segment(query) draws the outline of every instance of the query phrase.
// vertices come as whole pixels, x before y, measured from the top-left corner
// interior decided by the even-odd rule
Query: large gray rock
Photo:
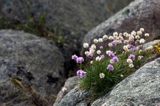
[[[38,21],[41,15],[46,17],[46,26],[51,29],[54,29],[55,31],[62,30],[60,34],[67,35],[72,35],[77,36],[82,35],[87,32],[91,28],[96,25],[103,21],[114,13],[116,12],[125,6],[130,2],[133,0],[120,0],[122,1],[116,0],[66,0],[62,0],[64,1],[58,0],[26,0],[28,1],[22,0],[1,0],[0,3],[0,14],[10,19],[15,20],[20,22],[24,22],[28,21],[29,17],[33,17]]]
[[[60,102],[53,105],[54,106],[88,106],[88,102],[87,99],[89,96],[90,95],[89,92],[85,91],[86,90],[82,90],[78,87],[80,86],[78,85],[76,86],[62,98]]]
[[[33,88],[36,92],[42,96],[50,97],[58,93],[58,92],[62,85],[64,80],[63,76],[64,76],[63,68],[64,60],[62,55],[54,44],[54,43],[48,40],[41,38],[37,37],[37,36],[19,31],[7,30],[1,30],[0,33],[0,103],[7,103],[11,101],[15,101],[17,104],[26,99],[20,96],[23,93],[19,93],[19,91],[11,81],[14,77],[15,78],[23,82],[24,82],[25,85],[33,87]],[[8,106],[12,106],[14,102],[13,102]],[[29,106],[31,105],[26,105]]]
[[[29,22],[33,18],[37,24],[37,25],[41,24],[44,26],[39,26],[42,30],[42,34],[43,32],[43,28],[40,27],[44,27],[44,32],[46,30],[54,32],[52,33],[54,34],[48,34],[53,36],[54,39],[57,35],[61,42],[61,39],[63,43],[63,47],[60,46],[62,49],[66,58],[70,57],[72,53],[72,52],[79,51],[80,47],[80,43],[81,43],[85,34],[92,28],[105,20],[119,10],[125,6],[133,0],[80,0],[26,0],[0,0],[0,16],[4,17],[11,21],[13,27],[13,24],[17,24],[21,23],[24,24]],[[45,17],[45,25],[42,24],[44,22],[42,17]],[[2,26],[2,28],[4,27],[6,26]],[[47,36],[46,34],[43,36]],[[59,40],[56,41],[59,42]],[[63,41],[64,39],[65,43]]]
[[[89,42],[94,38],[98,36],[101,36],[105,34],[110,34],[114,32],[114,31],[121,32],[129,32],[133,30],[139,30],[139,28],[143,27],[147,33],[148,32],[153,36],[150,36],[150,40],[154,39],[155,38],[160,37],[159,35],[160,31],[160,19],[159,21],[160,15],[160,0],[135,0],[135,1],[131,3],[126,7],[122,10],[117,13],[113,16],[111,17],[107,20],[91,30],[85,37],[84,40],[84,42]]]
[[[60,101],[61,103],[62,98],[69,92],[77,85],[78,85],[79,81],[79,78],[77,76],[73,76],[75,77],[68,78],[65,83],[61,90],[59,92],[55,101],[54,106],[58,105],[59,103]]]
[[[110,93],[110,94],[100,98],[93,103],[92,106],[126,106],[159,106],[160,104],[160,58],[158,58],[146,64],[135,72],[134,74],[128,77],[121,82],[113,88],[113,89]]]

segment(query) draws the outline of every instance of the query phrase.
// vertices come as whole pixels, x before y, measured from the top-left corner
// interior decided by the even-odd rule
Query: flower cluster
[[[143,59],[145,55],[144,55],[142,46],[146,41],[146,39],[150,36],[149,33],[144,33],[144,28],[141,28],[137,31],[132,31],[131,33],[125,32],[121,33],[115,32],[111,35],[105,35],[99,38],[94,38],[91,44],[85,43],[83,44],[84,52],[84,56],[86,57],[78,57],[77,55],[73,55],[72,58],[77,64],[81,64],[84,62],[84,58],[86,62],[85,66],[83,69],[81,68],[77,70],[77,76],[78,76],[83,79],[83,84],[87,86],[89,87],[87,88],[96,88],[97,92],[101,91],[100,88],[106,88],[106,84],[111,87],[116,83],[122,78],[123,78],[140,66]],[[103,86],[104,87],[99,87],[99,86]]]
[[[78,56],[74,54],[73,56],[72,54],[72,60],[76,61],[77,64],[82,64],[84,62],[84,58],[82,57],[78,57]],[[77,76],[80,76],[78,77],[83,78],[86,74],[86,72],[81,69],[80,69],[78,70],[77,71]]]

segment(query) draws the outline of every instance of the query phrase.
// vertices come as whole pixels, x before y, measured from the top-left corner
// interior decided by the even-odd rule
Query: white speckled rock
[[[158,58],[146,64],[139,69],[133,74],[128,77],[114,87],[112,91],[107,95],[103,97],[100,98],[93,103],[92,106],[159,106],[160,102],[160,58]]]
[[[87,106],[88,102],[87,104],[87,98],[89,97],[89,93],[87,91],[83,90],[80,89],[78,85],[76,86],[65,95],[58,104],[54,104],[54,106]]]
[[[101,24],[94,28],[90,31],[88,33],[85,37],[84,40],[84,42],[89,42],[94,38],[98,36],[102,36],[105,34],[111,34],[115,31],[120,32],[129,32],[133,30],[140,30],[138,29],[142,27],[144,28],[146,32],[150,33],[151,36],[149,37],[151,41],[152,40],[155,38],[160,37],[159,35],[160,31],[160,10],[160,0],[134,0],[136,1],[132,2],[126,7],[122,10],[117,13],[104,22],[101,23]]]
[[[64,81],[64,72],[63,67],[64,61],[63,57],[61,53],[52,41],[47,40],[28,33],[25,33],[21,31],[5,30],[1,30],[0,33],[0,103],[5,103],[9,106],[17,106],[26,100],[27,100],[20,96],[23,96],[21,92],[12,84],[10,80],[14,77],[18,78],[27,84],[32,86],[41,96],[44,96],[49,97],[54,95],[57,94],[62,85]]]

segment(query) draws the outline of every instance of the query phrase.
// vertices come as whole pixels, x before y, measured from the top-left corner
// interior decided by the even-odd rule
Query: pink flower
[[[80,69],[81,70],[77,70],[77,76],[81,78],[85,77],[86,76],[86,72],[85,71]]]
[[[108,50],[110,51],[106,51],[106,54],[110,57],[114,57],[115,55],[112,51]]]
[[[78,56],[74,54],[73,56],[72,54],[72,60],[74,60],[77,61],[75,60],[79,57]]]
[[[114,70],[114,68],[112,64],[109,64],[107,67],[107,68],[110,72]]]
[[[78,57],[76,60],[77,63],[81,63],[80,64],[84,62],[84,58],[82,57]]]
[[[115,63],[119,61],[118,57],[116,56],[115,56],[110,60],[114,63]]]
[[[134,60],[135,60],[135,55],[134,54],[130,54],[128,58]]]

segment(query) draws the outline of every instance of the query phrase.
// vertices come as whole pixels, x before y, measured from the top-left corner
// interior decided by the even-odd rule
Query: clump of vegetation
[[[46,20],[45,15],[42,15],[38,18],[40,19],[35,20],[35,18],[31,16],[28,19],[25,23],[21,23],[21,22],[15,20],[13,21],[14,20],[10,21],[9,19],[2,17],[0,17],[0,29],[8,29],[23,30],[26,32],[27,32],[43,37],[45,37],[54,41],[55,41],[55,42],[58,46],[62,46],[63,45],[65,41],[64,42],[64,37],[61,32],[60,30],[62,29],[58,28],[55,28],[59,26],[58,25],[52,30],[47,28],[45,24],[46,24]]]
[[[143,45],[146,41],[149,36],[150,36],[149,33],[144,33],[144,28],[140,28],[140,30],[136,32],[137,31],[132,31],[131,33],[123,32],[125,33],[120,33],[114,32],[112,36],[106,35],[105,35],[101,38],[93,39],[92,43],[91,44],[85,43],[83,44],[85,57],[80,57],[76,55],[73,55],[72,58],[79,65],[79,69],[77,70],[77,74],[81,79],[80,87],[84,89],[89,90],[94,98],[101,96],[105,94],[111,90],[114,86],[115,85],[135,71],[151,59],[155,58],[155,52],[153,48],[147,49],[149,50],[144,50]]]

